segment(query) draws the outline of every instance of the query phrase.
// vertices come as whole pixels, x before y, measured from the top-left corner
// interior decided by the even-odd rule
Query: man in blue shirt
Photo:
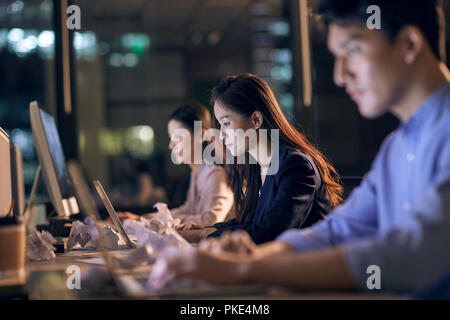
[[[450,95],[449,72],[444,63],[443,10],[438,0],[321,0],[318,7],[328,31],[328,47],[335,57],[334,80],[337,85],[343,87],[356,103],[361,114],[367,118],[374,118],[391,111],[401,122],[400,127],[385,140],[369,172],[343,205],[336,209],[324,220],[305,230],[290,230],[279,236],[275,242],[258,247],[247,245],[247,255],[223,252],[219,255],[202,250],[191,253],[160,259],[164,272],[152,274],[153,283],[160,286],[177,277],[197,278],[218,283],[260,283],[300,289],[378,289],[400,292],[418,292],[436,281],[450,271],[450,255],[447,248],[450,243]],[[367,28],[366,22],[370,15],[366,9],[371,5],[378,5],[381,16],[381,30]],[[237,247],[230,244],[236,236],[221,239],[222,247]]]

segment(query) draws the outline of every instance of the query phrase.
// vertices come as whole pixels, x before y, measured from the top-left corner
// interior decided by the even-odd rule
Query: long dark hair
[[[328,160],[308,141],[306,137],[294,128],[285,117],[270,87],[264,80],[253,74],[241,74],[224,77],[213,89],[211,96],[211,104],[217,102],[248,119],[255,111],[259,111],[263,116],[263,127],[270,134],[270,129],[278,129],[280,146],[290,147],[301,151],[310,156],[317,167],[325,186],[331,207],[335,207],[341,203],[343,190],[338,173]],[[237,217],[240,223],[247,224],[252,222],[258,198],[258,192],[261,186],[260,169],[259,164],[249,164],[247,152],[245,164],[227,164],[226,168],[230,176],[231,184],[234,194]]]

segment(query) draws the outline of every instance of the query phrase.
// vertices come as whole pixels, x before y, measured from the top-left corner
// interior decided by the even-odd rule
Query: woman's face
[[[170,120],[168,123],[168,132],[170,139],[169,148],[172,152],[172,156],[175,161],[179,164],[191,164],[193,156],[194,136],[189,129],[179,121],[175,120]],[[189,133],[189,135],[186,134]]]
[[[214,105],[214,114],[220,125],[220,137],[224,142],[225,145],[232,155],[235,157],[249,151],[249,143],[256,143],[256,140],[250,138],[246,140],[244,133],[250,136],[250,135],[255,134],[256,139],[256,131],[254,130],[254,126],[250,118],[247,118],[229,109],[219,102],[217,100]]]

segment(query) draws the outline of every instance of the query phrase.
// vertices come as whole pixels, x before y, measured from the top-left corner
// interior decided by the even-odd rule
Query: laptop
[[[126,244],[129,248],[135,248],[136,244],[130,240],[130,239],[125,231],[121,222],[106,193],[101,184],[99,180],[94,180],[93,183],[100,198],[104,204],[115,226],[119,232],[119,233],[124,240]]]
[[[67,162],[67,170],[72,183],[75,194],[84,215],[92,217],[97,222],[101,221],[94,199],[93,199],[85,179],[81,168],[77,161],[72,161]],[[127,247],[131,248],[135,248],[136,244],[129,238],[122,225],[103,188],[99,181],[94,181],[94,185],[112,220],[116,228],[125,242]]]
[[[101,255],[104,261],[104,266],[111,276],[115,284],[120,290],[121,292],[126,293],[127,296],[138,297],[145,295],[145,288],[132,280],[131,276],[118,274],[117,267],[114,263],[110,251],[106,249],[105,240],[101,233],[102,228],[100,224],[101,218],[91,194],[87,183],[84,177],[81,167],[77,161],[72,160],[67,163],[67,168],[74,190],[76,196],[80,206],[86,216],[93,218],[100,236],[99,241],[99,247]],[[124,239],[133,247],[135,247],[134,243],[129,239],[121,224],[119,219],[100,183],[95,183],[97,191],[100,190],[100,196],[104,202],[107,209],[111,208],[107,211],[115,222],[114,216],[116,217],[119,224],[118,230],[122,230]]]
[[[229,295],[237,296],[242,295],[257,295],[265,292],[264,288],[259,285],[244,286],[218,287],[209,289],[199,288],[187,288],[175,290],[163,290],[156,292],[152,292],[147,288],[146,283],[148,279],[148,274],[143,277],[137,276],[133,274],[125,274],[120,272],[110,252],[106,248],[103,237],[100,236],[99,243],[100,251],[105,263],[104,266],[111,276],[115,285],[121,294],[128,297],[135,298],[166,298],[170,299],[175,298],[216,297],[221,297]],[[97,224],[101,219],[91,195],[80,166],[77,161],[70,161],[67,166],[68,171],[80,206],[87,215],[92,217],[96,222],[96,226],[100,234],[101,227]],[[110,215],[112,220],[118,222],[118,230],[122,230],[125,235],[124,240],[128,238],[116,213],[99,181],[94,181],[94,185]]]

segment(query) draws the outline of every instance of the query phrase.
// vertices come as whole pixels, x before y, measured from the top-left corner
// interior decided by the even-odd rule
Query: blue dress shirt
[[[361,289],[368,289],[367,282],[372,273],[367,271],[369,266],[376,265],[380,268],[381,289],[386,291],[405,292],[418,292],[450,272],[450,83],[446,83],[431,94],[412,117],[386,138],[369,172],[364,178],[360,186],[353,191],[346,202],[328,215],[326,219],[302,231],[289,230],[279,236],[276,240],[287,242],[298,251],[308,251],[334,246],[342,248],[351,274]]]

